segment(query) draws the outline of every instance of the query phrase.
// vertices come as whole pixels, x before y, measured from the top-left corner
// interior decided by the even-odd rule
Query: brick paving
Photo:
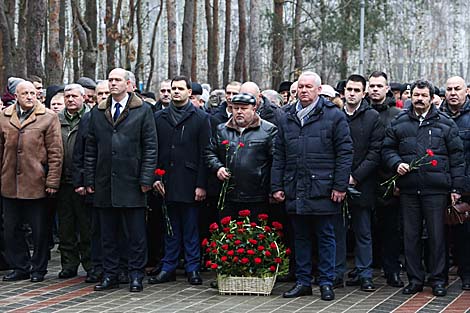
[[[424,291],[413,296],[401,295],[401,289],[388,287],[378,271],[376,271],[374,281],[378,290],[371,293],[362,292],[356,287],[347,287],[335,290],[336,300],[328,303],[319,299],[319,289],[314,287],[314,295],[292,299],[285,299],[280,295],[292,286],[292,283],[276,283],[272,296],[231,296],[219,295],[216,290],[209,287],[209,282],[215,278],[214,273],[203,273],[204,282],[203,286],[191,286],[186,281],[182,271],[175,282],[158,285],[144,284],[144,291],[140,293],[129,293],[127,285],[115,290],[104,292],[93,292],[93,284],[84,283],[85,272],[79,272],[80,277],[64,280],[58,279],[57,275],[60,269],[59,254],[54,249],[45,282],[32,284],[28,281],[10,283],[0,282],[0,312],[163,312],[253,312],[260,313],[275,312],[280,313],[303,312],[423,312],[470,312],[470,291],[461,291],[460,280],[451,272],[447,297],[436,298],[432,295],[431,288],[426,287]],[[0,276],[6,273],[0,271]]]

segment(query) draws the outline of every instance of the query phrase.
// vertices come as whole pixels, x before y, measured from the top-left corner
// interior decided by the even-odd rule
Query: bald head
[[[28,81],[23,81],[18,84],[16,88],[15,96],[19,105],[20,105],[21,109],[26,110],[28,110],[34,107],[36,96],[36,89],[33,83],[32,83]]]
[[[246,82],[242,84],[240,88],[240,93],[247,93],[252,95],[256,98],[257,104],[258,106],[261,100],[261,94],[260,89],[256,83],[252,82]]]
[[[119,102],[125,97],[129,87],[131,83],[129,79],[129,72],[121,68],[115,68],[109,73],[108,80],[109,86],[109,90],[114,100]]]
[[[447,103],[452,111],[456,112],[462,107],[466,100],[467,95],[466,90],[465,80],[461,77],[457,76],[453,76],[447,80],[446,84],[446,88],[445,97]]]

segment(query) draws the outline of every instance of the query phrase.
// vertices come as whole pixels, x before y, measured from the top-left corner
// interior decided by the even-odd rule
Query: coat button
[[[112,151],[112,155],[115,155],[117,153],[114,151]]]
[[[113,133],[117,133],[117,130],[115,129],[114,128]]]
[[[174,165],[174,163],[172,162],[170,162],[170,166],[173,167]]]
[[[112,176],[116,176],[116,173],[114,172],[112,172]]]
[[[171,148],[174,149],[175,149],[175,145],[172,145]]]

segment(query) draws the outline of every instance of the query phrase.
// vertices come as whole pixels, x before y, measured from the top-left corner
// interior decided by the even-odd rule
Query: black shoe
[[[304,286],[300,284],[297,283],[293,288],[288,291],[284,292],[282,296],[285,298],[292,298],[309,295],[312,295],[312,288],[309,286]]]
[[[432,288],[433,295],[438,297],[445,296],[446,296],[447,292],[447,290],[444,284],[435,284]]]
[[[68,269],[64,269],[59,272],[58,277],[60,279],[66,279],[71,278],[77,276],[77,272],[76,270]]]
[[[334,300],[335,296],[333,289],[334,288],[330,285],[324,285],[320,287],[321,297],[321,299],[325,301],[329,301]]]
[[[387,275],[386,276],[387,280],[387,284],[392,287],[400,288],[404,286],[404,284],[400,277],[400,274],[398,273],[392,273]]]
[[[294,273],[289,272],[287,275],[277,276],[276,281],[277,282],[294,282],[296,281],[296,277]]]
[[[360,286],[361,284],[361,282],[358,276],[355,276],[346,281],[346,286]],[[349,274],[348,275],[349,277]]]
[[[42,282],[44,279],[44,275],[39,273],[32,273],[31,276],[30,281],[34,283],[38,282]]]
[[[333,289],[340,288],[344,288],[344,280],[340,278],[335,278],[335,281],[334,279],[332,287]]]
[[[25,280],[30,279],[30,274],[16,271],[12,271],[3,277],[3,281],[14,281]]]
[[[470,290],[470,279],[462,279],[462,287],[461,285],[462,290]]]
[[[375,287],[371,278],[361,278],[361,283],[360,287],[361,291],[370,292],[372,292],[376,290]]]
[[[142,279],[135,278],[131,280],[129,290],[131,292],[142,292],[143,290],[143,288]]]
[[[151,284],[157,284],[164,283],[177,280],[176,279],[175,271],[170,273],[165,271],[161,271],[157,276],[151,277],[149,278],[148,283]]]
[[[210,287],[216,289],[218,289],[218,282],[216,281],[211,281],[210,283]]]
[[[348,278],[354,278],[358,277],[358,270],[359,269],[356,268],[352,269],[352,270],[348,272],[348,275],[347,273]]]
[[[128,284],[129,282],[129,277],[127,272],[120,272],[118,278],[120,284]]]
[[[403,289],[402,293],[406,295],[415,294],[419,292],[423,291],[423,285],[419,285],[414,283],[410,283]]]
[[[202,279],[198,271],[195,271],[187,273],[188,278],[188,282],[192,285],[201,285],[202,283]]]
[[[119,282],[117,279],[113,279],[111,278],[107,277],[103,279],[101,283],[95,286],[94,289],[96,291],[103,291],[112,289],[119,288]]]
[[[162,263],[159,263],[159,264],[148,271],[146,272],[147,276],[155,276],[159,274],[159,273],[162,269]]]
[[[102,277],[102,273],[97,273],[93,271],[89,271],[88,273],[87,271],[87,277],[86,275],[85,283],[96,283],[100,282]]]

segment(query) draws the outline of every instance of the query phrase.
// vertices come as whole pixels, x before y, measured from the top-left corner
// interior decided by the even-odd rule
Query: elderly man
[[[232,176],[234,187],[227,195],[223,216],[229,216],[236,217],[241,209],[250,209],[253,216],[267,212],[270,189],[270,171],[272,163],[273,140],[277,132],[276,126],[260,118],[256,112],[256,98],[248,94],[238,94],[232,98],[233,115],[227,123],[218,125],[216,135],[206,154],[206,162],[213,173],[220,181],[229,180]],[[241,153],[242,157],[233,158],[230,164],[225,164],[226,154],[233,154],[240,142],[244,144]],[[230,149],[227,151],[225,144],[221,144],[224,140],[229,140]]]
[[[107,80],[102,80],[98,82],[95,89],[97,102],[98,103],[107,99],[110,93],[109,88],[109,84]]]
[[[59,273],[58,277],[63,279],[73,277],[77,275],[77,270],[81,262],[85,271],[89,272],[91,268],[90,255],[90,231],[91,213],[84,203],[84,198],[75,192],[72,180],[73,172],[73,164],[72,160],[74,147],[78,131],[80,121],[84,115],[89,109],[84,103],[85,90],[80,84],[71,84],[65,86],[64,92],[65,104],[65,108],[59,114],[64,152],[64,157],[61,183],[61,187],[58,193],[58,205],[57,209],[59,226],[58,231],[60,241],[59,248],[61,255],[61,261],[62,269]]]
[[[261,93],[260,89],[256,83],[252,82],[246,82],[241,85],[240,89],[240,93],[246,93],[250,94],[256,98],[256,111],[261,118],[277,126],[277,124],[280,118],[281,112],[279,107],[272,103],[265,97]]]
[[[129,252],[128,257],[128,264],[131,292],[139,292],[143,290],[142,280],[144,276],[144,267],[147,261],[145,226],[146,191],[151,190],[154,178],[154,171],[156,167],[157,148],[157,137],[151,108],[132,92],[127,91],[131,86],[128,72],[120,67],[111,71],[108,78],[111,95],[107,100],[100,102],[96,109],[91,111],[89,130],[85,151],[85,183],[88,193],[94,194],[94,207],[98,210],[102,235],[103,266],[104,274],[102,282],[94,287],[95,291],[100,291],[119,287],[119,259],[118,234],[121,227],[126,227],[128,231],[127,246]]]
[[[276,139],[272,172],[271,189],[274,199],[280,202],[286,201],[286,208],[294,225],[296,274],[297,281],[294,287],[282,295],[287,298],[311,295],[312,267],[312,243],[314,232],[318,241],[319,255],[319,283],[322,300],[334,300],[333,282],[335,277],[335,248],[334,220],[340,212],[341,204],[345,197],[352,163],[352,143],[346,118],[344,114],[330,102],[319,96],[321,89],[321,78],[314,72],[303,72],[298,81],[298,93],[299,101],[280,119],[278,133]]]
[[[449,115],[455,122],[459,129],[459,135],[463,142],[466,168],[465,172],[467,177],[470,175],[470,101],[467,96],[465,82],[462,77],[455,76],[447,79],[446,86],[445,101],[440,108]],[[470,290],[470,221],[463,224],[454,226],[455,237],[455,251],[458,267],[458,273],[462,282],[461,286],[463,290]],[[468,192],[469,186],[467,182],[465,191]],[[466,202],[470,201],[469,197],[465,197]]]
[[[1,173],[1,194],[3,198],[6,254],[13,271],[3,277],[3,281],[14,281],[32,278],[32,282],[42,282],[47,271],[49,245],[48,212],[45,203],[45,198],[56,193],[59,187],[61,174],[63,153],[62,140],[60,134],[60,125],[57,115],[42,104],[37,100],[35,86],[30,82],[20,82],[17,87],[15,95],[17,102],[2,113],[0,117],[0,152],[2,168]],[[20,225],[26,222],[31,225],[33,237],[34,253],[31,257]]]
[[[389,168],[394,170],[400,177],[397,182],[400,193],[400,202],[403,216],[404,244],[406,267],[409,283],[403,290],[403,294],[414,294],[423,290],[425,274],[422,263],[422,231],[423,219],[425,220],[429,239],[430,276],[429,281],[432,285],[432,291],[435,296],[445,296],[447,292],[445,285],[447,279],[446,274],[446,250],[443,212],[449,201],[456,202],[459,198],[464,187],[465,166],[462,141],[459,136],[459,130],[454,121],[445,114],[437,110],[431,102],[435,88],[430,82],[423,80],[417,80],[411,87],[412,108],[397,115],[386,132],[382,153],[383,158]],[[412,167],[413,161],[423,157],[427,157],[418,168]]]

